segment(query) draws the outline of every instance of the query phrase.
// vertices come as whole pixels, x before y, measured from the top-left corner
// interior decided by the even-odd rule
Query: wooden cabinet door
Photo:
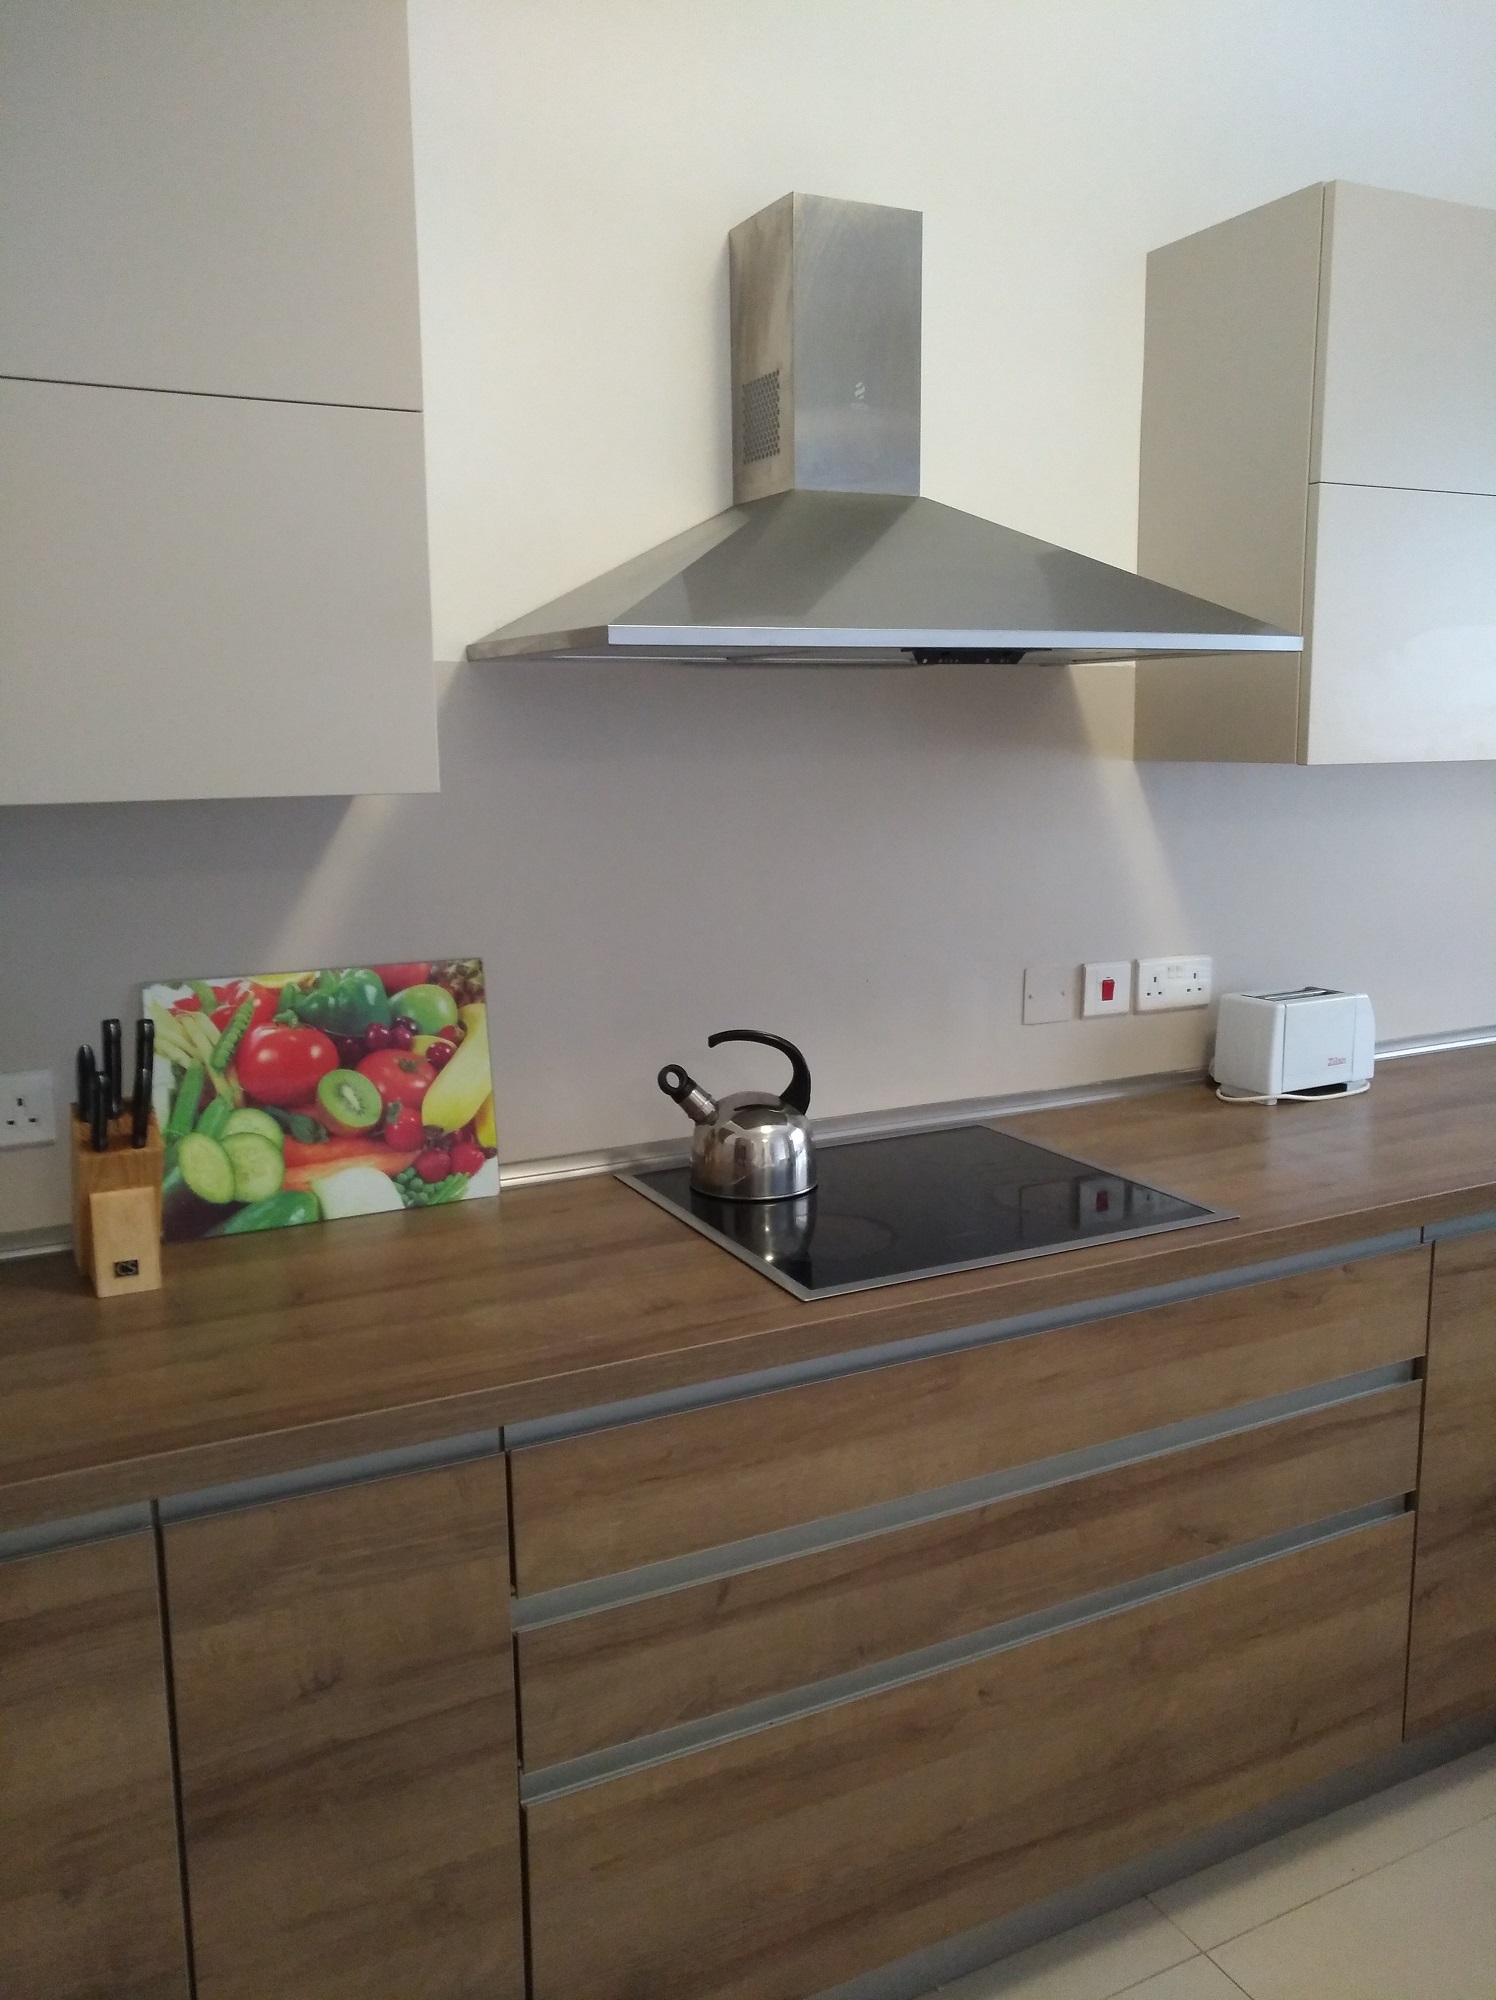
[[[98,384],[415,409],[421,397],[407,40],[404,0],[149,0],[5,0],[5,70],[0,85],[0,374]]]
[[[1406,1725],[1410,1737],[1465,1716],[1496,1712],[1496,1231],[1436,1242],[1426,1385]]]
[[[517,2000],[524,1992],[504,1472],[494,1457],[169,1523],[164,1533],[197,2000]]]
[[[510,1453],[517,1588],[524,1596],[957,1483],[996,1471],[1420,1356],[1425,1346],[1429,1251],[1418,1248],[1172,1303],[530,1446]]]
[[[155,1543],[150,1531],[0,1562],[0,1993],[15,2000],[186,2000],[188,1984]]]
[[[896,1686],[536,1801],[526,1808],[534,2000],[779,2000],[814,1993],[1397,1745],[1401,1724],[1413,1518],[1406,1513]]]

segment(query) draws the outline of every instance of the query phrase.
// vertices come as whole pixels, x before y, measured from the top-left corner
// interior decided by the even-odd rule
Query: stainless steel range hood
[[[917,212],[791,194],[730,232],[734,507],[467,647],[470,661],[532,656],[578,660],[661,659],[693,664],[902,665],[968,661],[1002,664],[1301,649],[1302,640],[1259,621],[919,496],[921,217]]]

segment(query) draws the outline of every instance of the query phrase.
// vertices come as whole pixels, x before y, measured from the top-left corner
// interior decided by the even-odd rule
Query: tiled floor
[[[1477,2000],[1496,2000],[1496,1752],[1494,1745],[1268,1843],[939,1990],[939,2000],[1232,2000]]]

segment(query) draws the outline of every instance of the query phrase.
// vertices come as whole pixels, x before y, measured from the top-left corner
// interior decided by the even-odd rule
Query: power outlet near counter
[[[1136,1008],[1138,1013],[1206,1007],[1211,999],[1213,979],[1212,959],[1208,954],[1167,958],[1139,959],[1136,966]]]
[[[0,1149],[55,1142],[56,1136],[52,1074],[48,1071],[11,1073],[0,1077]]]

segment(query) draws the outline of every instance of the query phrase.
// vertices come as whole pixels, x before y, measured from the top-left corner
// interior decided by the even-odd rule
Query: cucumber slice
[[[236,1199],[234,1170],[229,1154],[220,1142],[205,1134],[194,1132],[183,1136],[177,1144],[175,1170],[188,1190],[202,1200],[219,1206]]]
[[[233,1163],[220,1142],[197,1131],[183,1135],[171,1148],[171,1164],[164,1177],[162,1191],[162,1232],[164,1240],[177,1241],[196,1238],[224,1219],[224,1209],[235,1201]]]
[[[283,1146],[284,1134],[281,1127],[270,1113],[257,1107],[241,1107],[230,1112],[220,1137],[228,1137],[243,1132],[257,1133],[271,1142],[279,1152]]]
[[[273,1195],[281,1188],[284,1177],[284,1161],[280,1147],[257,1131],[242,1131],[225,1136],[220,1145],[231,1165],[234,1199],[248,1203],[257,1203]]]

